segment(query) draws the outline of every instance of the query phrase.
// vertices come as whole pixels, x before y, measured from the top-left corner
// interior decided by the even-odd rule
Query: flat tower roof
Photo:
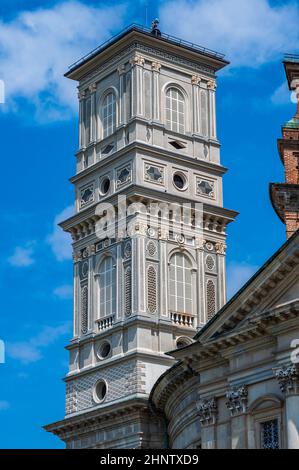
[[[157,41],[166,42],[181,47],[190,51],[197,52],[208,57],[219,60],[225,64],[229,64],[224,58],[224,54],[212,50],[190,42],[183,40],[162,32],[160,36],[156,36],[152,33],[152,29],[147,27],[136,24],[132,24],[120,32],[112,37],[68,67],[69,69],[64,76],[67,76],[96,56],[125,36],[134,31],[141,33],[148,37],[150,37]]]

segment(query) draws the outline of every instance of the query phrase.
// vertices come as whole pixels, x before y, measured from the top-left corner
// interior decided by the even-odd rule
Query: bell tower
[[[76,157],[76,174],[71,180],[75,189],[75,215],[62,223],[61,227],[72,235],[74,255],[74,297],[73,336],[68,346],[70,365],[66,379],[66,417],[61,421],[45,427],[64,440],[68,448],[96,447],[101,448],[157,448],[165,446],[163,424],[148,408],[148,398],[153,385],[165,370],[173,365],[173,360],[166,352],[189,344],[195,334],[217,311],[226,302],[225,271],[226,225],[234,219],[236,212],[223,208],[222,177],[226,170],[221,164],[216,128],[216,72],[228,63],[221,54],[161,33],[155,22],[152,29],[132,25],[73,65],[65,76],[78,82],[79,98],[79,147]]]
[[[270,196],[272,204],[277,214],[286,227],[286,234],[288,239],[299,227],[299,55],[287,54],[283,62],[290,91],[294,93],[297,103],[296,112],[293,118],[287,122],[282,127],[282,138],[278,140],[278,150],[285,172],[285,183],[270,183]]]

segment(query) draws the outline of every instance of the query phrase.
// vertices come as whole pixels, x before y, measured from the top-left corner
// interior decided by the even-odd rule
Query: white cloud
[[[40,121],[53,121],[69,117],[77,107],[75,87],[75,82],[62,77],[70,64],[96,47],[112,35],[114,31],[122,26],[122,20],[124,9],[124,5],[95,7],[87,5],[79,1],[66,1],[51,8],[40,8],[36,10],[21,12],[15,19],[5,22],[0,20],[0,63],[1,77],[4,81],[6,86],[6,99],[9,110],[14,110],[19,112],[22,108],[17,104],[18,98],[26,98],[35,108],[35,118]]]
[[[70,235],[62,230],[57,224],[62,221],[68,218],[74,214],[74,210],[73,205],[67,207],[55,217],[53,225],[53,231],[47,238],[48,243],[51,247],[54,254],[57,260],[60,261],[68,260],[72,258],[72,254],[71,239]]]
[[[172,0],[164,2],[160,10],[161,28],[164,31],[217,51],[224,52],[232,63],[232,66],[244,66],[255,67],[267,62],[280,59],[283,53],[298,50],[299,34],[299,8],[297,2],[287,1],[280,5],[275,5],[268,0],[197,0],[193,1],[183,0]]]
[[[25,247],[23,247],[17,246],[14,251],[14,252],[8,259],[8,261],[11,266],[18,267],[27,267],[32,265],[35,261],[33,257],[33,255],[34,251],[32,246],[32,242]]]
[[[22,364],[27,364],[39,361],[42,357],[42,350],[51,344],[55,341],[61,336],[66,334],[70,332],[70,322],[67,322],[56,327],[49,326],[45,326],[37,335],[31,338],[27,341],[9,342],[6,344],[7,356],[13,359],[19,360]]]
[[[241,263],[233,262],[228,265],[227,272],[227,294],[228,300],[244,285],[257,270],[259,267],[245,263]]]
[[[54,295],[59,298],[69,300],[67,299],[72,299],[73,295],[73,286],[71,285],[61,285],[63,286],[58,286],[58,287],[54,289]]]
[[[10,407],[10,403],[8,401],[4,400],[0,400],[0,411],[5,410],[6,410]]]
[[[291,103],[289,102],[296,103],[297,103],[296,95],[295,92],[291,92],[288,87],[288,85],[286,81],[284,81],[273,93],[271,97],[271,100],[273,104],[278,105],[283,105]]]

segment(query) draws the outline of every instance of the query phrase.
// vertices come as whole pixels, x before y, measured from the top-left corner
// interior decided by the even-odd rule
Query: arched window
[[[106,257],[102,262],[99,269],[99,279],[100,287],[99,291],[100,301],[100,318],[105,317],[114,314],[116,310],[116,271],[114,263],[112,257]]]
[[[192,314],[192,279],[191,264],[188,258],[183,253],[176,253],[170,258],[169,275],[169,290],[170,310],[173,312],[185,313]]]
[[[185,102],[183,94],[176,88],[172,87],[167,90],[166,95],[166,124],[168,128],[175,132],[184,133],[185,106]]]
[[[105,97],[102,104],[102,118],[103,134],[103,138],[104,138],[110,135],[115,131],[116,125],[116,101],[115,94],[111,92],[105,96]]]

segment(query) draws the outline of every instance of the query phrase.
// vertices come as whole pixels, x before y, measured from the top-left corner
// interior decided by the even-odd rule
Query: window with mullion
[[[191,265],[188,259],[185,255],[180,253],[176,253],[171,257],[169,271],[169,293],[170,309],[175,312],[182,313],[192,313],[192,280]]]
[[[114,93],[109,93],[105,98],[102,105],[102,118],[103,134],[103,138],[107,137],[113,133],[116,127],[116,101]]]
[[[100,318],[114,314],[116,309],[116,284],[115,280],[116,272],[115,267],[113,263],[113,259],[110,257],[106,257],[103,261],[100,266],[99,274],[100,290],[99,288],[100,300]]]
[[[166,95],[166,124],[172,131],[177,132],[184,133],[185,105],[184,97],[181,92],[177,89],[172,87],[167,90]]]

